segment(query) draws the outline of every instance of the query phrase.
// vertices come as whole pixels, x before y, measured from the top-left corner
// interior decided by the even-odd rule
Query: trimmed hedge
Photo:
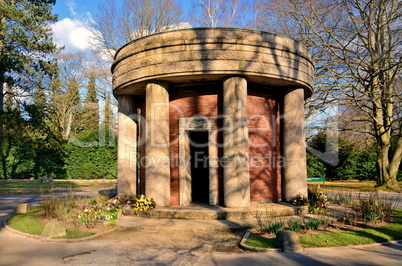
[[[109,179],[117,178],[117,146],[111,147],[106,146],[104,147],[79,147],[70,143],[66,145],[67,157],[65,161],[66,177],[68,179],[100,179],[104,178]]]

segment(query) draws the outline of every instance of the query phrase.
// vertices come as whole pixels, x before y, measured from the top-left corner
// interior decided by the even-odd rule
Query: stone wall
[[[250,175],[251,201],[264,201],[269,200],[276,201],[281,199],[281,160],[280,137],[280,112],[279,103],[277,99],[263,88],[250,86],[248,90],[249,138]]]
[[[179,88],[173,88],[170,93],[170,108],[169,112],[170,120],[170,139],[171,143],[170,148],[172,164],[171,165],[171,205],[178,205],[180,197],[179,193],[180,189],[179,182],[180,177],[178,159],[183,159],[183,155],[179,155],[179,118],[189,118],[195,116],[216,117],[222,111],[218,109],[219,102],[221,102],[220,85],[216,83],[211,83],[207,85],[197,84],[177,87]],[[215,142],[219,142],[217,138]]]
[[[298,86],[305,87],[305,97],[311,96],[314,70],[311,57],[307,49],[299,43],[286,37],[266,32],[239,29],[219,28],[194,28],[160,33],[144,37],[127,44],[117,51],[114,62],[112,67],[114,94],[143,94],[147,81],[154,80],[167,80],[175,83],[179,83],[192,81],[221,80],[225,77],[233,75],[239,75],[247,76],[249,82],[279,86]]]

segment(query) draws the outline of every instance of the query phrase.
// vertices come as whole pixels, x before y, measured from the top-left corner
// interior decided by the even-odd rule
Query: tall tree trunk
[[[5,164],[6,163],[3,152],[3,144],[4,114],[4,72],[2,69],[0,72],[0,159],[3,178],[6,178],[6,173],[7,175]],[[3,32],[0,32],[0,50],[3,50]],[[0,19],[1,19],[0,23],[5,23],[5,21],[3,16],[2,14]],[[4,4],[4,0],[0,0],[0,5]]]
[[[7,178],[6,157],[5,159],[3,145],[3,140],[4,134],[3,136],[4,130],[4,82],[0,80],[0,155],[2,178]],[[0,73],[0,79],[3,80],[4,73]]]
[[[401,160],[401,151],[402,138],[400,137],[397,142],[393,154],[390,154],[390,143],[378,143],[377,156],[377,160],[376,164],[378,173],[377,182],[377,186],[383,186],[387,188],[397,188],[398,186],[396,179],[397,174]]]

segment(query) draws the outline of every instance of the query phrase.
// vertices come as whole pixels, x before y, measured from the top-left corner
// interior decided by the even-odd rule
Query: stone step
[[[236,221],[220,220],[201,220],[179,219],[166,219],[146,218],[138,216],[123,216],[118,218],[117,225],[126,228],[126,230],[140,230],[161,231],[184,232],[226,232],[243,231],[254,227],[251,221],[247,220]]]
[[[159,207],[146,212],[139,213],[135,216],[133,212],[124,211],[122,216],[118,218],[117,225],[128,229],[139,230],[150,230],[196,232],[226,232],[243,231],[252,228],[259,228],[271,222],[294,220],[299,219],[304,220],[317,217],[316,215],[306,214],[306,207],[301,211],[299,207],[284,203],[265,203],[263,204],[253,204],[248,208],[227,208],[202,205]],[[341,217],[341,212],[344,213],[344,207],[330,204],[329,208],[332,215],[327,218],[332,219]],[[336,217],[334,210],[338,211],[340,216]]]
[[[261,203],[257,204],[253,204],[248,208],[228,208],[204,205],[194,204],[187,206],[178,206],[160,207],[144,212],[139,212],[137,216],[146,218],[163,219],[176,219],[199,220],[241,220],[254,219],[258,217],[267,217],[290,216],[294,215],[298,213],[298,208],[289,204],[283,203]],[[128,209],[123,209],[123,215],[135,215],[133,211]]]

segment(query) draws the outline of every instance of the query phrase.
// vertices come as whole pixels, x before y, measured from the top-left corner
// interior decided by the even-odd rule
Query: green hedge
[[[67,179],[100,179],[104,178],[109,179],[117,178],[117,146],[111,147],[79,147],[70,143],[66,145],[67,157],[65,161],[66,175]]]

